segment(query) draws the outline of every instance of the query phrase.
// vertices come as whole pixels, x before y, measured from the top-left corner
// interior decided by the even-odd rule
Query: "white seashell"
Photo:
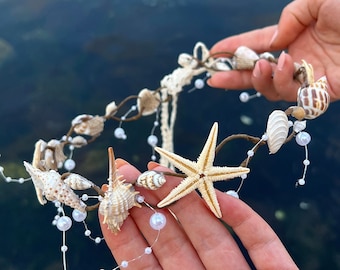
[[[120,180],[121,176],[117,176],[114,154],[112,148],[108,148],[109,156],[109,175],[108,182],[109,180],[108,188],[104,195],[104,197],[100,203],[99,208],[99,213],[104,216],[103,224],[107,224],[109,229],[115,234],[119,231],[124,221],[129,215],[129,209],[135,206],[140,207],[142,206],[136,201],[136,195],[140,193],[135,190],[131,184],[124,183],[124,180]]]
[[[144,88],[139,92],[137,102],[137,107],[139,112],[144,116],[150,115],[156,112],[160,104],[160,96],[158,92],[152,91],[148,89]]]
[[[261,53],[259,56],[260,59],[265,59],[270,62],[276,62],[276,59],[274,55],[268,52],[263,52],[265,53]]]
[[[72,143],[70,144],[77,148],[80,148],[86,145],[87,145],[87,141],[84,137],[80,136],[76,136],[72,138],[70,143]]]
[[[105,116],[106,118],[109,117],[113,116],[115,113],[116,108],[117,110],[117,106],[115,102],[116,101],[113,101],[107,105],[105,111]]]
[[[78,174],[72,173],[67,173],[62,175],[62,178],[64,182],[65,183],[74,190],[85,190],[91,188],[94,184],[90,181],[84,177]]]
[[[274,110],[269,116],[267,123],[267,127],[266,132],[268,138],[267,142],[269,150],[269,153],[272,154],[276,153],[281,147],[285,141],[288,135],[289,126],[288,122],[288,118],[284,111],[278,110]]]
[[[146,189],[155,190],[161,187],[166,181],[166,180],[163,174],[155,171],[147,171],[143,173],[137,178],[136,185],[139,186],[146,188]]]
[[[327,79],[325,75],[318,80],[306,86],[300,87],[298,91],[298,96],[297,100],[298,106],[300,106],[304,109],[306,114],[305,117],[307,119],[313,119],[323,114],[327,109],[330,103],[330,97],[327,91],[328,88]]]
[[[78,134],[86,135],[91,136],[97,136],[103,131],[105,118],[104,118],[100,116],[84,115],[80,115],[78,116],[72,120],[72,126],[74,127],[74,131]]]
[[[259,60],[259,56],[254,51],[249,48],[245,46],[241,46],[237,48],[238,49],[234,52],[234,56],[232,58],[231,62],[234,69],[239,69],[237,70],[246,69],[253,69],[257,60]]]
[[[306,128],[306,120],[302,121],[295,121],[293,125],[293,131],[296,133],[298,133]]]
[[[42,190],[42,193],[47,200],[52,201],[56,200],[62,203],[80,211],[84,212],[86,206],[68,185],[63,182],[59,173],[53,170],[46,171],[42,171],[38,169],[33,167],[30,163],[24,161],[24,165],[27,171],[30,175],[35,186]]]

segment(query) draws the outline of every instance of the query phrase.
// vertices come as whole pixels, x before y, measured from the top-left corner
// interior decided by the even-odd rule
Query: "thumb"
[[[285,7],[282,12],[276,31],[274,34],[270,43],[270,48],[274,50],[284,49],[298,37],[300,33],[304,31],[307,27],[317,20],[318,11],[320,7],[322,1],[299,0],[295,0]]]

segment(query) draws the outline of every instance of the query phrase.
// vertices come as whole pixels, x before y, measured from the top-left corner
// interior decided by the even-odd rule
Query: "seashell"
[[[71,142],[71,145],[77,148],[80,148],[86,145],[87,145],[87,141],[84,137],[80,136],[76,136],[72,138],[70,144]]]
[[[269,153],[272,154],[276,153],[281,147],[285,141],[288,135],[289,126],[288,122],[288,118],[284,111],[278,110],[274,110],[268,117],[266,133],[268,137],[267,143],[269,149]]]
[[[247,69],[245,70],[253,69],[257,60],[259,60],[259,56],[252,50],[249,48],[245,46],[241,46],[237,48],[237,49],[234,53],[234,55],[231,60],[231,61],[233,68],[238,70]]]
[[[295,121],[293,125],[293,130],[295,133],[299,133],[300,132],[306,128],[306,120],[302,121]]]
[[[163,174],[155,171],[147,171],[139,175],[139,176],[136,181],[136,185],[139,186],[146,188],[146,189],[155,190],[161,187],[166,181],[166,180]]]
[[[139,192],[133,188],[132,184],[124,183],[124,180],[121,180],[122,176],[117,176],[117,172],[115,164],[113,149],[109,148],[108,150],[109,154],[109,175],[108,182],[109,180],[108,188],[99,206],[99,213],[104,216],[103,224],[107,224],[109,229],[115,234],[119,232],[124,220],[128,217],[129,213],[129,209],[135,206],[140,207],[142,206],[136,201],[136,196]]]
[[[137,102],[137,107],[139,112],[144,116],[150,115],[156,112],[157,109],[160,104],[160,96],[158,92],[152,91],[145,88],[139,92]]]
[[[61,177],[64,182],[65,183],[71,188],[74,190],[85,190],[90,188],[93,187],[94,184],[89,180],[82,176],[78,174],[72,173],[66,173],[61,176]]]
[[[330,103],[330,97],[327,91],[328,88],[327,79],[325,75],[318,80],[306,86],[299,87],[297,101],[298,105],[304,109],[306,114],[304,119],[313,119],[323,114],[327,109]]]
[[[57,172],[53,170],[45,171],[41,171],[40,169],[33,167],[29,162],[24,162],[24,165],[28,173],[29,173],[36,188],[39,188],[46,199],[50,201],[54,201],[56,200],[62,203],[80,211],[85,213],[86,204],[81,201],[77,194],[75,194],[73,190],[61,179],[61,175]]]
[[[263,52],[265,53],[261,53],[259,56],[260,59],[264,59],[268,61],[269,62],[275,63],[276,61],[276,59],[274,55],[268,52]]]
[[[116,112],[117,106],[115,102],[116,101],[113,101],[107,105],[105,111],[105,117],[107,118],[113,116]]]
[[[74,127],[74,131],[78,134],[86,135],[91,136],[97,136],[103,131],[105,118],[98,116],[87,115],[83,114],[78,116],[72,120],[72,126]]]

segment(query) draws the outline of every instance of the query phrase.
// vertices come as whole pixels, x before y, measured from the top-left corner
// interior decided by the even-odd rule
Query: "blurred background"
[[[191,53],[196,41],[202,41],[209,47],[224,37],[276,23],[284,6],[291,1],[251,0],[226,1],[220,0],[95,0],[0,0],[0,165],[5,168],[5,174],[16,178],[27,176],[22,164],[23,160],[31,161],[35,142],[39,139],[61,138],[67,131],[73,118],[83,113],[104,115],[105,105],[113,100],[119,102],[128,96],[136,94],[143,88],[155,89],[159,87],[159,81],[177,67],[177,58],[180,53]],[[302,176],[303,169],[304,149],[293,142],[286,145],[276,154],[269,156],[267,147],[260,148],[250,164],[251,172],[240,193],[241,198],[257,211],[276,231],[301,269],[340,269],[339,212],[340,198],[339,182],[340,147],[339,104],[334,102],[325,115],[307,123],[307,130],[312,136],[309,151],[311,164],[308,168],[305,187],[295,188],[295,181]],[[1,232],[0,269],[41,269],[48,270],[61,269],[61,234],[51,223],[56,213],[54,205],[48,204],[43,207],[38,203],[32,183],[17,184],[0,181]],[[246,103],[239,102],[239,92],[207,88],[189,93],[185,90],[180,94],[175,134],[175,152],[194,160],[198,156],[214,121],[219,121],[219,141],[229,135],[239,133],[261,136],[264,132],[268,115],[275,109],[286,109],[290,104],[282,102],[272,103],[263,98],[258,98]],[[123,157],[144,171],[151,155],[151,148],[145,143],[155,118],[151,116],[123,124],[128,140],[118,140],[112,135],[119,122],[109,121],[102,135],[95,143],[73,153],[77,166],[75,171],[100,185],[107,181],[107,146],[113,146],[117,157]],[[116,264],[104,242],[98,245],[85,238],[82,224],[75,224],[67,234],[68,257],[68,269],[110,269]],[[243,160],[250,145],[243,141],[236,141],[225,146],[217,158],[216,164],[237,165]],[[96,213],[90,213],[88,220],[93,236],[100,235]],[[218,184],[218,189],[225,190],[237,187],[239,181]]]

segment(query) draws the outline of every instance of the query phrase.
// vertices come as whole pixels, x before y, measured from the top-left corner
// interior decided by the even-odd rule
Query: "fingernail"
[[[270,41],[269,46],[270,47],[272,47],[272,45],[276,39],[278,34],[278,30],[276,29]]]
[[[262,72],[261,69],[261,61],[258,61],[255,65],[253,72],[253,76],[256,78],[260,77]]]
[[[157,167],[161,165],[160,164],[156,162],[152,161],[150,161],[147,166],[148,168],[148,170],[152,170]]]
[[[128,162],[123,159],[119,158],[118,157],[115,161],[116,167],[117,169],[123,166],[123,165],[130,164]]]
[[[286,55],[284,51],[282,51],[280,55],[278,60],[277,69],[280,71],[282,71],[285,63]]]

